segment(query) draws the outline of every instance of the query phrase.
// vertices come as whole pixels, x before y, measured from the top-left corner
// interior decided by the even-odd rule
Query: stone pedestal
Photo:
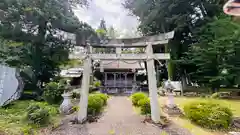
[[[73,105],[71,101],[71,94],[69,93],[64,93],[63,95],[62,93],[63,100],[62,104],[60,106],[60,113],[67,115],[72,113],[73,109],[72,111]]]
[[[167,93],[168,99],[167,103],[167,107],[172,109],[176,107],[176,104],[174,102],[174,94],[172,93]]]
[[[163,108],[163,111],[169,115],[182,115],[182,112],[181,111],[174,102],[174,94],[170,92],[171,93],[167,93],[168,99],[166,104]]]

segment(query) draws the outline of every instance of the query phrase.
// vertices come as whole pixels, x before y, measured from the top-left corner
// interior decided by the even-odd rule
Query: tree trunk
[[[33,66],[35,67],[32,69],[35,69],[34,72],[35,75],[38,83],[37,86],[39,89],[40,90],[39,93],[41,93],[42,86],[41,86],[43,82],[42,81],[42,64],[41,66],[42,60],[42,52],[45,40],[45,37],[47,29],[47,22],[43,19],[39,21],[40,23],[38,29],[38,38],[34,44],[35,58],[33,62],[34,62]]]

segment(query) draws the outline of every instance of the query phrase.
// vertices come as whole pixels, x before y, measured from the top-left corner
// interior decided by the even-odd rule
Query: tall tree
[[[207,24],[198,30],[196,32],[194,36],[198,37],[198,41],[194,45],[190,47],[190,49],[183,58],[184,63],[182,63],[192,67],[187,69],[186,69],[190,76],[192,80],[200,84],[210,86],[214,90],[219,88],[220,84],[224,84],[230,86],[237,84],[239,85],[239,79],[240,67],[238,57],[239,57],[240,39],[240,25],[236,23],[232,22],[230,18],[222,17],[214,21]]]
[[[196,39],[193,39],[192,36],[194,30],[202,26],[216,16],[222,12],[222,7],[224,0],[164,0],[157,0],[159,1],[151,0],[140,0],[136,1],[132,0],[125,0],[124,6],[128,9],[131,13],[139,18],[140,24],[139,28],[141,32],[145,35],[152,35],[154,34],[163,33],[174,30],[175,34],[174,39],[170,41],[169,46],[170,46],[169,50],[171,54],[171,60],[177,60],[183,56],[184,52],[188,52],[188,48],[192,43],[196,42]],[[188,68],[178,64],[171,65],[176,70],[181,74],[179,75],[175,74],[174,80],[179,79],[180,76],[184,75],[184,69]]]
[[[0,19],[0,36],[6,40],[17,42],[21,42],[24,46],[18,47],[21,51],[18,58],[24,68],[29,68],[33,73],[33,77],[34,83],[40,90],[44,82],[48,82],[50,78],[54,76],[59,69],[59,64],[63,61],[68,60],[68,50],[71,45],[68,39],[63,38],[59,32],[63,31],[82,35],[85,33],[92,31],[91,27],[86,24],[79,22],[77,18],[74,14],[71,7],[77,5],[82,6],[86,4],[87,0],[68,0],[70,1],[62,0],[2,0],[0,3],[0,11],[2,15]]]

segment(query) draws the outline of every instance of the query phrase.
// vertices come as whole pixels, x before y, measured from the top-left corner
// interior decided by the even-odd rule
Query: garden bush
[[[93,85],[96,89],[97,88],[101,86],[101,82],[99,81],[95,81]]]
[[[88,115],[96,115],[100,113],[104,105],[104,100],[99,96],[95,94],[91,94],[90,96],[89,94],[88,101],[88,110],[87,108]]]
[[[230,109],[225,107],[222,107],[221,105],[214,103],[210,102],[192,102],[187,105],[184,106],[184,112],[187,118],[188,118],[193,122],[203,127],[213,129],[219,129],[224,128],[224,129],[228,128],[232,120],[232,117],[233,115]]]
[[[108,96],[108,95],[100,93],[97,93],[93,95],[98,96],[103,100],[103,105],[106,105],[107,104]]]
[[[148,98],[142,98],[144,99],[140,99],[138,102],[138,106],[139,106],[141,110],[141,114],[148,115],[146,114],[151,114],[151,112],[150,99]]]
[[[40,126],[48,123],[50,119],[50,115],[48,109],[41,107],[37,104],[34,104],[30,105],[27,109],[27,113],[26,117],[29,123],[32,124],[40,125]]]
[[[54,82],[49,82],[51,83],[46,84],[44,91],[43,98],[44,96],[44,100],[50,104],[59,104],[62,100],[63,99],[61,95],[63,94],[64,90],[62,87],[60,87],[58,83]]]
[[[132,101],[132,103],[134,106],[138,106],[138,101],[142,99],[147,98],[147,95],[145,93],[141,92],[136,92],[138,93],[134,93],[131,97]]]

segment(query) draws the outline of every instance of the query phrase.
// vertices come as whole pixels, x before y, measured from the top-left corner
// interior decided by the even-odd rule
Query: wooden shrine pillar
[[[147,67],[148,83],[149,93],[151,109],[151,119],[156,123],[158,123],[160,120],[160,107],[158,101],[157,87],[156,76],[155,68],[154,63],[154,59],[152,45],[153,44],[149,43],[147,45],[146,52],[148,57],[147,60]]]
[[[81,96],[79,106],[81,108],[78,113],[78,122],[82,123],[87,119],[87,115],[88,99],[89,92],[90,80],[90,75],[92,71],[90,70],[92,70],[91,65],[92,63],[91,58],[88,54],[91,53],[91,46],[87,46],[87,48],[84,48],[87,50],[87,55],[85,59],[84,60],[83,76],[82,83],[81,92],[80,90]]]

